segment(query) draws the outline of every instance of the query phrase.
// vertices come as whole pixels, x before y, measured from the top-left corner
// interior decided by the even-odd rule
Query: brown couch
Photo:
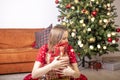
[[[12,73],[27,72],[31,72],[36,56],[36,55],[38,51],[38,49],[36,49],[33,47],[35,39],[35,32],[42,30],[43,29],[0,29],[0,74]]]

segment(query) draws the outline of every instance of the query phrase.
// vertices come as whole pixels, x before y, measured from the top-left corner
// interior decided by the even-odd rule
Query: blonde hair
[[[53,26],[55,27],[51,29],[49,36],[48,44],[48,48],[49,50],[53,50],[53,47],[58,43],[59,43],[62,38],[63,35],[65,31],[66,31],[68,30],[64,27],[66,26],[60,25],[55,25],[57,26]]]

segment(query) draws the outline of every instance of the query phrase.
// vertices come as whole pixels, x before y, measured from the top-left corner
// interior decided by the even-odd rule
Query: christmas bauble
[[[98,44],[97,47],[99,50],[101,48],[100,44]]]
[[[118,28],[117,27],[116,32],[120,32],[120,28]]]
[[[115,38],[115,41],[118,42],[119,40],[119,38]]]
[[[55,3],[58,4],[59,2],[59,0],[55,0]]]
[[[71,4],[67,4],[66,7],[68,9],[72,8],[71,7]]]
[[[115,36],[116,34],[116,32],[112,32],[111,35]]]
[[[102,20],[99,20],[99,24],[102,25]]]
[[[76,8],[73,6],[70,8],[74,10]]]
[[[95,38],[93,37],[89,39],[90,44],[91,43],[94,43],[95,42]]]
[[[108,42],[112,42],[112,38],[110,36],[107,40]]]
[[[95,16],[97,15],[97,11],[92,11],[92,15]]]
[[[92,45],[89,46],[90,49],[94,49],[94,46]]]
[[[60,22],[60,19],[58,19],[58,22]]]
[[[85,13],[86,11],[86,9],[84,9],[83,8],[82,13]]]
[[[67,22],[62,22],[62,26],[63,24],[65,27],[66,23]]]
[[[112,43],[115,44],[116,42],[116,40],[112,40]]]
[[[107,49],[107,47],[105,46],[103,46],[103,49]]]
[[[78,3],[80,1],[78,0],[74,0],[75,3]]]

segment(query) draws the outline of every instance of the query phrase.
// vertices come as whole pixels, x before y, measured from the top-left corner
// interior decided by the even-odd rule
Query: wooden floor
[[[98,70],[98,71],[91,69],[81,69],[81,73],[82,73],[87,76],[88,80],[120,80],[120,70],[112,71],[101,69]]]
[[[120,80],[120,70],[112,71],[101,69],[97,71],[96,70],[88,69],[81,69],[81,73],[82,73],[87,76],[88,80]],[[4,75],[0,75],[0,80],[23,80],[24,76],[29,73],[21,73],[19,74],[10,74]]]

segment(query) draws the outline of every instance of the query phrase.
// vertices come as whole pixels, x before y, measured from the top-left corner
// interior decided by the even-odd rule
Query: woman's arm
[[[64,68],[67,64],[68,66],[68,61],[64,60],[58,60],[59,57],[56,57],[53,61],[52,63],[48,64],[43,67],[41,67],[41,63],[39,61],[35,61],[35,62],[32,72],[32,78],[39,78],[39,77],[44,75],[48,72],[53,69]]]
[[[42,64],[38,61],[35,61],[34,66],[32,72],[32,78],[37,78],[41,76],[42,76],[48,72],[52,69],[52,65],[50,64],[49,64],[46,66],[39,68],[41,65]]]
[[[74,78],[79,78],[80,74],[80,72],[77,66],[77,63],[73,63],[70,65],[66,67],[68,68],[64,68],[63,71],[60,71],[58,72],[64,76],[72,76]]]
[[[72,65],[72,70],[73,68],[74,72],[72,76],[75,78],[79,78],[80,74],[79,67],[78,69],[78,65],[79,64],[75,63],[70,64]]]

